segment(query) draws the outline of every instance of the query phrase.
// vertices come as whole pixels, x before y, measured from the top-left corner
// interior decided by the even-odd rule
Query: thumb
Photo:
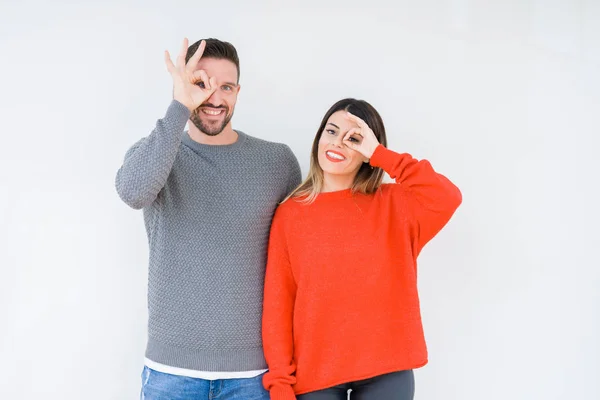
[[[356,151],[361,152],[360,149],[361,149],[359,144],[350,140],[350,138],[347,138],[347,137],[343,139],[344,144],[351,149]]]
[[[208,89],[210,93],[214,93],[216,91],[217,87],[217,82],[215,77],[210,77],[209,81],[209,85]]]
[[[344,144],[348,146],[351,149],[362,153],[361,151],[361,147],[359,143],[355,141],[350,140],[354,134],[360,133],[361,132],[357,129],[350,129],[345,135],[343,139]]]

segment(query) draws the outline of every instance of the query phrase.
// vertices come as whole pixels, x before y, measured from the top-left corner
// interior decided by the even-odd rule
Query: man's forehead
[[[235,64],[229,60],[225,59],[205,58],[201,58],[198,64],[196,69],[199,70],[201,69],[206,71],[209,76],[214,76],[223,80],[230,80],[233,82],[237,82],[237,68]]]

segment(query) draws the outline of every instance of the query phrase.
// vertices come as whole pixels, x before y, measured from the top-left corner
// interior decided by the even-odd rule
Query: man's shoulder
[[[243,132],[242,133],[246,135],[248,144],[255,147],[266,149],[274,151],[285,152],[291,152],[290,148],[287,144],[279,142],[271,141],[253,136]]]
[[[279,142],[271,141],[256,137],[242,132],[246,137],[246,142],[247,148],[259,153],[263,157],[267,157],[282,161],[284,162],[297,161],[293,152],[287,144]]]

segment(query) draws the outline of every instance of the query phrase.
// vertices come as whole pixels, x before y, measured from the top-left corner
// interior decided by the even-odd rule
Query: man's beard
[[[225,106],[221,107],[210,107],[217,109],[224,109],[225,113],[225,117],[222,123],[215,122],[213,123],[205,123],[201,118],[200,113],[202,113],[201,108],[207,105],[205,104],[193,111],[190,119],[195,126],[202,132],[209,136],[215,136],[221,133],[230,121],[234,113],[229,114],[229,108]]]

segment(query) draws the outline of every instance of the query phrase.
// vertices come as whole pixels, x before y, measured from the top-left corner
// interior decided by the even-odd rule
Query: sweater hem
[[[354,382],[372,378],[378,376],[396,372],[405,370],[416,369],[420,368],[424,366],[428,363],[427,359],[416,365],[411,367],[401,366],[390,367],[379,370],[372,372],[353,376],[341,379],[335,380],[330,383],[323,384],[318,387],[309,388],[298,391],[294,390],[295,395],[300,395],[329,388],[351,382]]]
[[[153,361],[168,366],[185,369],[201,371],[232,372],[262,370],[267,369],[267,366],[262,347],[243,349],[204,349],[184,348],[162,343],[149,337],[146,349],[145,357]]]

